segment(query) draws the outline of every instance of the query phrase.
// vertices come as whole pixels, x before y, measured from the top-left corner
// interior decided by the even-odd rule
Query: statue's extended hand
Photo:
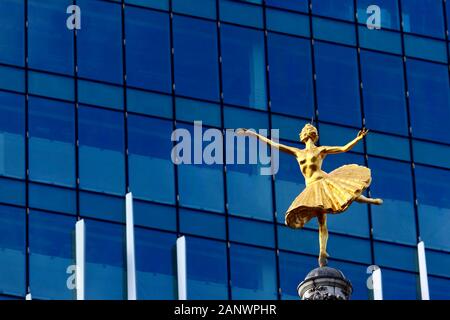
[[[365,128],[364,128],[358,132],[357,138],[360,139],[364,138],[367,134],[368,134],[369,130]]]
[[[253,132],[245,128],[239,128],[236,130],[236,134],[239,135],[249,135],[253,133]]]

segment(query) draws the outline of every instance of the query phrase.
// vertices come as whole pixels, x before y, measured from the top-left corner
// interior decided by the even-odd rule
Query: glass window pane
[[[112,109],[123,109],[124,102],[123,93],[123,88],[118,86],[114,86],[96,82],[88,81],[78,80],[78,102],[87,104],[91,105],[95,105]]]
[[[327,250],[331,257],[342,260],[357,262],[367,264],[371,264],[371,248],[369,240],[347,237],[348,236],[333,235],[332,240],[328,244],[328,248]],[[317,254],[318,250],[314,253]]]
[[[124,249],[125,229],[123,226],[114,224],[94,221],[85,219],[86,225],[86,244],[86,259],[85,282],[85,294],[87,300],[123,300],[126,295],[126,276],[125,253]]]
[[[0,92],[0,152],[2,156],[0,163],[0,175],[18,178],[25,178],[25,101],[24,96],[20,95],[3,92]]]
[[[180,209],[180,232],[185,233],[223,240],[227,239],[226,238],[226,224],[225,217],[222,215],[214,214],[200,211],[196,211],[184,209]]]
[[[383,267],[389,267],[404,270],[415,272],[419,271],[418,270],[417,259],[417,251],[416,246],[410,246],[390,244],[388,243],[374,242],[374,248],[375,264],[379,265],[383,271]]]
[[[290,34],[308,37],[310,36],[310,28],[309,17],[306,15],[302,15],[294,13],[281,10],[271,9],[267,9],[266,12],[266,26],[268,30],[276,31],[287,34]]]
[[[400,57],[396,57],[367,51],[361,51],[361,57],[362,75],[366,126],[369,128],[382,131],[406,135],[408,131],[407,122],[403,68],[403,63]],[[383,106],[382,110],[379,108]]]
[[[74,101],[75,99],[75,90],[74,79],[69,77],[52,75],[52,74],[28,71],[28,92],[31,94],[65,100]]]
[[[32,210],[30,213],[29,227],[30,255],[30,283],[33,299],[74,299],[76,294],[75,288],[67,285],[74,283],[68,279],[75,275],[75,259],[74,254],[75,250],[74,237],[75,224],[76,220],[75,217],[70,217]]]
[[[450,252],[444,252],[427,249],[426,251],[427,269],[429,275],[443,276],[449,278],[450,276],[450,271],[448,267],[450,264]],[[427,246],[426,241],[424,246]]]
[[[188,147],[195,154],[198,144],[202,146],[200,152],[203,157],[200,164],[196,164],[196,156],[193,154],[188,164],[184,163],[178,166],[178,175],[180,202],[181,205],[204,210],[220,212],[224,212],[224,194],[223,171],[223,166],[220,162],[223,162],[223,157],[220,156],[223,152],[222,132],[213,129],[209,129],[198,126],[189,126],[186,125],[178,127],[186,133],[182,135],[176,135],[183,141],[176,144],[177,154],[184,154]],[[210,161],[220,161],[219,164],[205,164],[206,159],[205,154],[208,158],[216,154],[217,158],[207,160]],[[205,142],[204,137],[211,131],[211,142]],[[187,137],[188,132],[191,141],[184,141]],[[210,148],[214,148],[215,151],[207,152]],[[201,143],[197,144],[198,139],[202,139]]]
[[[233,140],[234,154],[228,149],[229,156],[233,155],[234,164],[230,164],[227,160],[227,180],[228,210],[232,214],[271,221],[273,221],[271,176],[263,175],[261,173],[263,169],[267,169],[270,165],[262,164],[260,160],[257,164],[249,164],[250,146],[250,139],[241,136]],[[226,108],[224,116],[225,120],[225,127],[230,128],[252,128],[256,130],[268,127],[268,120],[266,114],[254,111],[231,108]],[[247,164],[238,164],[238,155],[244,155]],[[264,154],[269,149],[266,144],[262,143],[258,148],[268,148],[262,151]],[[225,146],[231,148],[231,142]]]
[[[405,243],[413,245],[417,243],[413,192],[411,170],[410,164],[370,157],[369,160],[369,166],[372,172],[371,196],[383,198],[384,202],[382,206],[371,206],[374,238],[395,242]]]
[[[294,229],[284,226],[278,225],[278,243],[280,249],[288,250],[317,256],[319,251],[318,232],[315,230],[311,230],[311,223],[306,228],[300,229]],[[371,259],[370,248],[370,243],[368,240],[334,234],[330,237],[334,240],[328,242],[328,252],[332,258],[362,263],[370,263]]]
[[[264,176],[260,174],[262,166],[258,165],[238,164],[227,165],[227,181],[228,207],[229,212],[236,215],[252,218],[273,221],[271,176]]]
[[[229,220],[229,234],[230,240],[243,243],[256,245],[274,248],[275,244],[274,232],[274,228],[273,224],[268,223],[230,217]]]
[[[235,300],[246,300],[250,299],[263,300],[273,300],[277,299],[277,285],[275,253],[274,251],[233,244],[230,248],[231,277],[232,285],[232,298]]]
[[[25,261],[25,249],[26,245],[25,240],[26,235],[25,220],[25,210],[1,205],[0,208],[0,286],[2,293],[16,295],[24,295],[26,286],[25,281],[26,276]]]
[[[344,127],[320,123],[319,128],[319,137],[321,145],[336,146],[342,146],[351,141],[357,136],[358,131],[354,129],[351,129]],[[363,142],[359,142],[358,144],[353,147],[352,152],[364,153]],[[326,167],[331,158],[332,159],[344,158],[347,155],[341,154],[333,155],[323,162]]]
[[[187,253],[187,277],[188,299],[193,300],[201,299],[202,300],[213,300],[228,299],[227,255],[225,242],[221,242],[201,239],[191,237],[187,237],[186,241]]]
[[[141,6],[146,7],[154,8],[164,10],[168,10],[169,8],[169,0],[125,0],[125,3],[127,3]],[[119,2],[122,0],[115,0]]]
[[[222,24],[221,28],[221,32],[223,67],[223,80],[224,100],[226,103],[260,109],[267,109],[266,92],[266,80],[265,75],[266,71],[264,45],[264,34],[260,31]]]
[[[383,296],[383,300],[417,300],[419,296],[418,287],[418,275],[411,273],[402,272],[394,271],[386,269],[382,269]]]
[[[439,166],[443,168],[449,168],[450,160],[450,149],[448,145],[431,143],[415,140],[413,140],[413,144],[414,160],[417,163]],[[440,155],[438,156],[431,156],[429,155]]]
[[[349,263],[338,261],[334,261],[332,258],[330,262],[331,266],[338,269],[342,271],[346,278],[350,280],[353,288],[353,291],[351,295],[351,300],[368,300],[370,292],[368,288],[367,283],[370,274],[367,273],[367,269],[369,264],[361,264]]]
[[[202,120],[203,124],[216,127],[221,127],[221,110],[219,104],[209,103],[190,99],[176,98],[176,116],[177,120],[181,120],[187,122],[191,122],[197,121],[200,119]]]
[[[240,128],[252,128],[256,130],[259,129],[267,129],[269,125],[269,122],[267,114],[259,111],[255,111],[241,108],[237,108],[225,106],[224,111],[224,127],[233,129]]]
[[[73,187],[75,186],[75,129],[74,106],[70,104],[43,99],[31,97],[29,101],[29,159],[30,179],[41,182],[50,183]]]
[[[125,187],[124,134],[123,126],[124,122],[122,113],[81,106],[79,109],[79,135],[80,187],[84,189],[89,190],[119,194],[123,194]]]
[[[450,117],[450,97],[448,71],[447,66],[425,62],[409,59],[407,61],[408,81],[410,97],[410,106],[412,130],[412,134],[416,137],[450,143],[450,126],[446,125]]]
[[[33,208],[65,213],[71,214],[75,215],[77,210],[76,197],[76,191],[71,189],[63,188],[40,184],[29,183],[29,206]]]
[[[309,42],[305,40],[277,34],[269,33],[268,40],[268,50],[270,69],[271,109],[272,111],[310,118],[313,114],[314,110],[314,99],[312,75],[311,48]]]
[[[25,195],[26,187],[24,182],[16,180],[0,178],[0,202],[9,204],[20,205],[25,206]]]
[[[68,17],[66,10],[69,6],[73,4],[73,0],[30,0],[28,3],[28,52],[29,66],[33,68],[41,69],[60,73],[73,74],[74,56],[74,37],[73,32],[69,31],[63,23]]]
[[[349,23],[340,22],[332,20],[313,17],[313,21],[314,39],[326,40],[334,42],[339,43],[350,45],[356,45],[356,35],[354,25]]]
[[[134,219],[135,225],[143,226],[147,227],[151,227],[164,230],[172,231],[176,231],[176,211],[175,207],[170,206],[166,205],[161,205],[134,200],[133,205],[134,215]]]
[[[219,0],[220,12],[220,17],[221,21],[239,24],[250,26],[257,28],[263,28],[263,12],[261,6],[257,6],[252,4],[242,3],[246,1],[223,0]],[[252,2],[251,0],[246,2]]]
[[[354,13],[353,0],[342,0],[338,1],[332,0],[312,0],[312,10],[313,14],[335,18],[354,21]]]
[[[181,95],[201,98],[211,100],[218,100],[219,96],[218,54],[217,45],[217,27],[215,23],[211,22],[188,18],[179,16],[175,16],[173,20],[174,36],[174,46],[175,52],[174,59],[176,93]]]
[[[172,5],[174,12],[183,13],[191,15],[197,16],[214,19],[216,18],[216,0],[172,0]]]
[[[290,228],[283,224],[277,226],[278,230],[278,245],[279,249],[284,250],[290,250],[288,251],[310,254],[315,256],[319,251],[318,238],[318,234],[316,230],[312,230],[308,227],[301,229],[294,229]]]
[[[296,1],[276,0],[266,0],[266,4],[269,6],[288,9],[303,12],[308,12],[308,2],[306,1]]]
[[[25,92],[25,73],[23,69],[12,67],[0,66],[0,88],[3,89],[10,90],[18,92]]]
[[[170,139],[172,131],[172,122],[169,121],[132,115],[128,116],[128,128],[129,170],[130,188],[136,198],[156,201],[168,203],[174,203],[175,197],[174,167],[171,158],[172,143]]]
[[[291,146],[293,142],[300,148],[305,147],[299,143],[299,134],[301,130],[308,121],[297,118],[273,114],[271,115],[272,121],[272,129],[279,130],[279,138],[283,140],[288,140],[287,144]]]
[[[171,119],[173,115],[172,101],[172,97],[168,95],[131,89],[127,89],[127,111],[132,112],[143,114],[160,116],[161,117]]]
[[[368,29],[366,26],[358,26],[359,38],[359,43],[361,48],[366,48],[384,52],[396,53],[397,54],[402,54],[401,33],[384,30],[378,30],[376,31]]]
[[[24,26],[25,28],[24,13],[24,0],[3,0],[0,4],[0,21],[2,21],[0,28],[0,62],[23,66],[25,62],[25,46],[24,41],[25,37]]]
[[[79,76],[121,84],[123,80],[122,55],[122,37],[121,8],[120,4],[108,3],[103,1],[93,0],[78,0],[77,4],[82,10],[82,30],[89,30],[89,32],[77,32],[78,64]]]
[[[419,1],[415,0],[401,0],[402,8],[402,15],[404,26],[404,31],[442,38],[444,38],[444,26],[443,5],[441,1],[431,0],[423,0]]]
[[[370,155],[376,155],[396,159],[410,161],[410,151],[409,140],[406,138],[402,138],[395,136],[381,134],[373,132],[371,132],[366,138],[367,153]]]
[[[124,197],[114,197],[107,195],[101,194],[97,194],[85,192],[80,192],[79,197],[79,207],[80,215],[87,217],[91,217],[104,220],[120,222],[125,222],[125,201]]]
[[[362,24],[366,24],[368,19],[373,13],[367,13],[367,9],[372,5],[377,5],[381,10],[381,29],[392,29],[399,30],[400,28],[398,0],[357,0],[358,4],[358,10],[357,8],[358,16],[358,21]]]
[[[334,122],[361,127],[361,121],[358,72],[357,67],[356,50],[350,48],[318,42],[316,42],[315,47],[317,83],[318,106],[321,120]]]
[[[450,227],[450,220],[448,217],[450,214],[450,171],[426,167],[417,165],[415,170],[416,174],[416,187],[418,200],[420,235],[427,247],[450,251],[450,239],[448,235],[448,231]]]
[[[309,272],[313,269],[317,267],[317,258],[304,255],[293,254],[281,251],[279,255],[280,289],[281,287],[281,300],[298,300],[299,298],[297,290],[297,286],[301,283]]]
[[[414,57],[429,60],[445,63],[447,63],[447,43],[443,41],[409,35],[405,35],[405,52],[406,56]]]
[[[155,299],[162,300],[172,300],[177,298],[176,288],[177,284],[176,275],[176,263],[174,263],[175,246],[176,240],[176,235],[167,233],[136,228],[135,236],[136,252],[136,275],[137,297],[141,300]]]
[[[126,37],[126,48],[127,52],[126,56],[127,66],[127,84],[136,87],[167,92],[171,91],[170,41],[169,28],[169,14],[129,7],[128,7],[125,9]],[[152,39],[152,41],[143,41],[143,39]]]
[[[21,300],[25,299],[23,297],[13,296],[4,295],[0,295],[0,300],[4,301],[13,300]]]
[[[430,295],[430,299],[433,300],[450,300],[450,279],[447,279],[429,276],[428,278]]]

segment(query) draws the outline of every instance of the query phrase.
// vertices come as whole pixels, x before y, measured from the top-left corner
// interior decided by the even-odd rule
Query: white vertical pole
[[[134,221],[133,206],[133,200],[132,193],[127,193],[126,196],[126,245],[127,267],[127,292],[128,300],[137,300],[136,279],[135,253]]]
[[[427,270],[426,259],[424,242],[420,241],[417,246],[418,259],[419,269],[420,281],[421,299],[424,300],[430,300],[429,292],[428,279]]]
[[[186,241],[184,236],[181,237],[176,240],[177,256],[177,268],[178,290],[178,300],[187,300],[187,276],[186,269],[187,271],[186,264]]]
[[[383,300],[382,280],[381,270],[380,268],[376,268],[373,272],[372,274],[373,286],[373,296],[374,300]]]
[[[32,300],[32,296],[31,293],[27,293],[29,294],[26,294],[25,299],[26,300]]]
[[[85,225],[84,220],[77,221],[75,226],[76,240],[76,294],[77,300],[85,300]]]

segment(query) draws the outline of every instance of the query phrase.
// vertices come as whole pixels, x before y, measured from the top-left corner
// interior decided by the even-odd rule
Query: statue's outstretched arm
[[[335,154],[347,152],[351,150],[355,145],[367,135],[368,131],[367,129],[363,128],[364,129],[360,130],[356,138],[351,141],[344,146],[322,146],[322,152],[326,154]]]
[[[268,144],[273,147],[278,149],[283,152],[293,155],[295,155],[298,150],[297,148],[281,144],[271,140],[259,134],[254,131],[246,129],[238,129],[237,128],[236,133],[240,135],[244,135],[253,136]]]

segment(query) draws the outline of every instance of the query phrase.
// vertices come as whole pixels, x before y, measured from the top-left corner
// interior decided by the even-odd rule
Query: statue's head
[[[305,125],[299,135],[300,139],[301,142],[306,143],[308,139],[311,139],[314,143],[317,142],[319,135],[318,137],[318,132],[316,128],[312,125],[308,123],[308,124]]]

